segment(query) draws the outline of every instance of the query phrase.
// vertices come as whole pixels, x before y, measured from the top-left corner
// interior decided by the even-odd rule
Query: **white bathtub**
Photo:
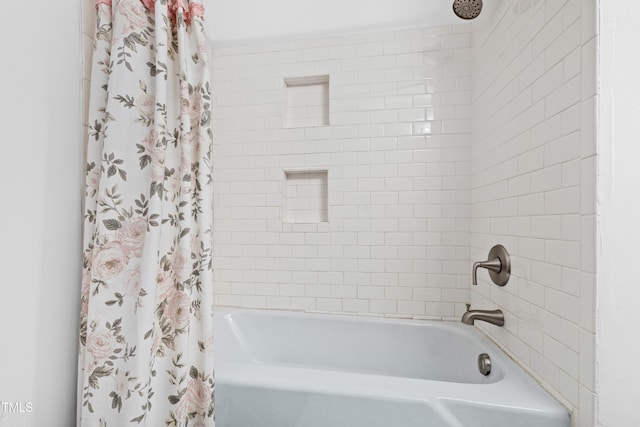
[[[217,312],[215,316],[216,380],[216,422],[218,427],[556,427],[568,427],[570,423],[568,412],[474,327],[456,323],[392,320],[387,319],[261,311],[230,310]],[[476,368],[479,353],[489,353],[493,371],[486,377]]]

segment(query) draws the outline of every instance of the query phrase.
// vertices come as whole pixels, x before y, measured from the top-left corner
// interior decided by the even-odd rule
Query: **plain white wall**
[[[219,42],[287,37],[319,34],[324,35],[356,31],[390,29],[457,24],[464,23],[462,19],[456,17],[452,11],[453,0],[366,0],[322,0],[274,0],[270,1],[248,0],[202,0],[207,11],[207,36],[211,42]]]
[[[640,241],[640,179],[639,172],[640,150],[640,116],[637,43],[640,38],[640,26],[638,22],[640,3],[629,0],[600,0],[600,47],[599,68],[600,102],[599,106],[598,247],[597,362],[598,426],[607,427],[637,426],[640,419],[638,404],[640,400],[640,343],[637,322],[638,305],[640,300],[640,286],[636,269],[640,256],[638,245]]]
[[[0,160],[0,192],[2,196],[0,220],[0,255],[2,274],[0,289],[0,401],[25,404],[30,401],[34,410],[30,413],[7,415],[0,406],[0,426],[70,426],[74,424],[80,277],[80,185],[81,181],[80,70],[80,15],[78,2],[55,2],[37,0],[30,2],[6,2],[3,6],[4,21],[0,27],[0,134],[3,150]]]

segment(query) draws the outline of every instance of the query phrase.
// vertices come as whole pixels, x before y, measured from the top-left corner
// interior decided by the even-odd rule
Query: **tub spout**
[[[504,326],[504,316],[503,312],[499,309],[493,310],[476,310],[478,309],[470,310],[470,304],[466,304],[467,310],[462,317],[461,322],[468,325],[473,325],[476,320],[486,321],[487,322],[499,326]]]

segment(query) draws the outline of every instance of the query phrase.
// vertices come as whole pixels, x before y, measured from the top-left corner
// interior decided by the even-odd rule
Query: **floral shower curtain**
[[[91,85],[84,222],[82,301],[79,368],[78,421],[79,426],[214,426],[212,251],[212,163],[211,100],[203,22],[203,7],[198,0],[96,0],[97,20]]]

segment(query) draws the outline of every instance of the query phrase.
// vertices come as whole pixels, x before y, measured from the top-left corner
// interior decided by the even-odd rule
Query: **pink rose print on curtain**
[[[79,427],[165,426],[172,427],[214,427],[213,301],[212,240],[212,166],[211,97],[202,4],[195,0],[96,0],[96,30],[92,70],[85,185],[81,303],[81,317],[79,359],[78,422]]]

